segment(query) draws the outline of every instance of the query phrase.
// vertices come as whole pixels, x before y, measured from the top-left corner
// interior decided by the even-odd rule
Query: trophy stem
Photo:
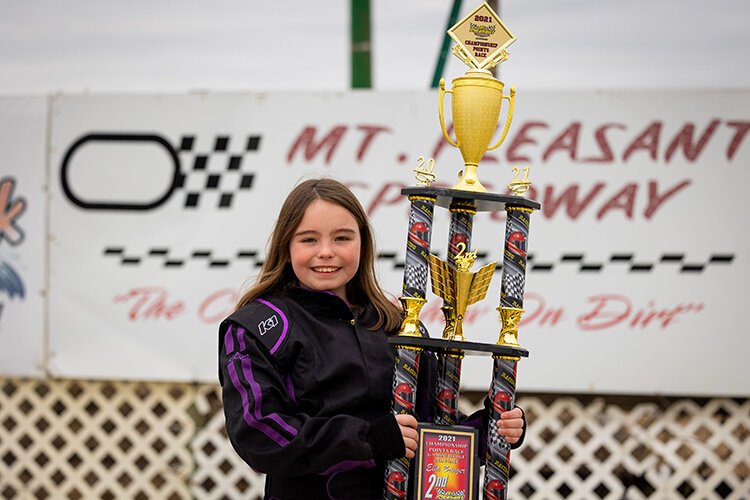
[[[399,299],[402,304],[404,312],[404,317],[398,335],[401,336],[405,336],[420,337],[421,335],[419,324],[419,313],[424,304],[427,302],[425,299],[417,297],[400,297]]]
[[[454,189],[475,192],[487,192],[487,190],[480,182],[477,175],[478,164],[465,163],[464,169],[459,176],[459,182],[451,188]]]
[[[465,339],[463,332],[463,323],[465,314],[456,314],[455,318],[455,323],[453,335],[453,340],[460,341],[464,341]]]
[[[440,308],[444,316],[445,326],[442,333],[442,338],[446,340],[454,340],[455,336],[456,319],[455,314],[455,309],[450,305],[446,303]]]
[[[518,340],[518,324],[524,311],[523,309],[515,308],[499,307],[495,309],[498,311],[502,326],[497,344],[515,347],[520,347]]]

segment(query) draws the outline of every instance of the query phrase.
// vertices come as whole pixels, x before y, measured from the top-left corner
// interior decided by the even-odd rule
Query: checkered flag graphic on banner
[[[525,285],[525,277],[523,273],[503,273],[503,291],[509,296],[518,298],[522,298],[523,296]]]
[[[218,209],[230,209],[236,196],[252,189],[255,174],[247,171],[247,167],[243,167],[243,161],[260,151],[261,135],[251,135],[241,138],[219,135],[210,140],[205,138],[201,140],[196,135],[184,135],[180,141],[177,152],[184,167],[175,187],[186,190],[184,206],[191,209],[197,209],[208,199],[215,203]]]
[[[410,288],[414,288],[420,290],[427,290],[427,280],[428,274],[427,267],[415,265],[413,266],[406,266],[405,273],[406,282]]]

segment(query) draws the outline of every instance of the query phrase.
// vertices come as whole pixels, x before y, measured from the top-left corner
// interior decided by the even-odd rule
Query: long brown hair
[[[291,239],[302,219],[307,208],[313,201],[320,199],[343,207],[353,216],[358,225],[361,241],[359,267],[357,273],[346,285],[346,296],[352,304],[363,306],[371,302],[377,313],[378,319],[372,330],[384,327],[389,330],[396,328],[401,322],[399,309],[386,298],[378,283],[375,271],[375,250],[373,233],[365,211],[353,193],[344,185],[338,181],[327,178],[304,180],[290,192],[282,206],[270,237],[264,262],[255,284],[241,296],[237,304],[237,310],[267,292],[280,291],[299,283],[292,269],[289,248]]]

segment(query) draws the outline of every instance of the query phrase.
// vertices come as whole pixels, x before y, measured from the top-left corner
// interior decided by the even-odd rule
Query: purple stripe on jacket
[[[271,303],[263,299],[259,298],[257,300],[261,303],[265,305],[273,310],[280,315],[283,323],[283,329],[281,334],[278,340],[269,352],[274,355],[283,342],[286,336],[288,329],[288,321],[286,317],[282,311],[277,307]]]
[[[227,328],[225,334],[225,350],[228,357],[234,351],[234,340],[232,331],[233,325],[229,324]]]
[[[239,356],[243,375],[249,384],[253,397],[253,407],[251,412],[249,397],[245,388],[240,381],[234,362],[236,357],[231,360],[228,366],[229,373],[233,384],[240,394],[243,405],[243,418],[250,426],[262,431],[281,446],[288,444],[289,440],[282,436],[266,424],[260,421],[264,418],[269,418],[275,422],[293,436],[297,436],[297,429],[283,421],[281,417],[276,413],[272,413],[264,417],[261,412],[262,400],[262,391],[259,385],[255,380],[252,369],[252,362],[248,356]],[[245,330],[241,327],[237,327],[235,333],[241,350],[245,350],[244,337]]]
[[[238,351],[243,353],[246,349],[245,341],[244,338],[245,330],[242,326],[237,326],[236,330],[236,334],[238,346]]]
[[[254,406],[253,410],[254,416],[258,419],[264,418],[261,412],[262,400],[262,391],[259,385],[255,380],[252,374],[252,364],[249,357],[243,357],[241,360],[243,374],[250,385],[254,399]],[[272,413],[265,416],[265,418],[270,418],[293,436],[297,436],[297,429],[283,421],[281,417],[276,413]]]
[[[244,387],[240,381],[235,367],[233,361],[228,364],[228,371],[233,384],[239,393],[241,397],[243,409],[243,418],[249,426],[257,429],[265,434],[279,445],[283,447],[290,442],[263,422],[258,421],[256,417],[250,412],[248,395]]]
[[[287,375],[286,382],[286,387],[288,396],[291,401],[294,405],[297,405],[297,403],[295,395],[294,388],[292,380],[291,375]]]

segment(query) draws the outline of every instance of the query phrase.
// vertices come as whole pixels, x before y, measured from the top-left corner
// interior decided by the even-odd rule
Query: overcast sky
[[[0,95],[94,92],[176,92],[201,91],[345,90],[349,88],[349,0],[301,1],[216,0],[212,1],[162,0],[0,0]],[[502,80],[524,89],[750,88],[750,2],[746,0],[567,0],[500,0],[500,16],[519,41],[510,47],[511,58],[502,65]],[[415,90],[428,88],[453,0],[371,0],[373,18],[373,87],[380,90]],[[450,79],[466,71],[453,56],[444,73]],[[462,15],[480,4],[464,0]]]

